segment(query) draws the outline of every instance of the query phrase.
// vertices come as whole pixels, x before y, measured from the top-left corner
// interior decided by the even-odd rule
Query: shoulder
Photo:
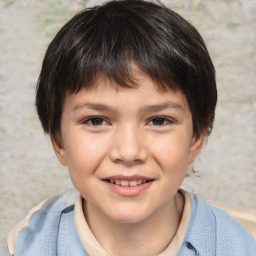
[[[210,204],[200,197],[196,195],[191,194],[191,205],[192,203],[190,223],[188,230],[188,241],[198,249],[199,255],[209,255],[209,249],[215,255],[256,255],[256,243],[252,237],[241,224],[240,224],[232,218],[224,211]]]
[[[22,253],[16,255],[28,255],[23,252],[33,245],[42,247],[42,245],[45,241],[47,244],[47,237],[45,234],[52,236],[52,243],[54,243],[54,237],[57,237],[58,227],[60,220],[62,215],[69,211],[73,210],[75,201],[78,195],[78,193],[74,190],[69,190],[69,191],[43,201],[38,205],[29,211],[28,215],[13,228],[8,235],[7,239],[7,243],[10,254],[13,255],[15,250],[15,254],[20,251]]]
[[[230,205],[225,204],[213,201],[210,201],[210,204],[225,211],[226,213],[243,226],[253,237],[256,242],[256,209],[251,208],[241,207]]]
[[[235,251],[237,255],[256,255],[256,242],[250,234],[245,228],[245,227],[238,222],[229,215],[226,212],[219,208],[210,204],[209,205],[214,215],[216,222],[217,248],[220,253],[223,248],[228,249],[230,253]]]

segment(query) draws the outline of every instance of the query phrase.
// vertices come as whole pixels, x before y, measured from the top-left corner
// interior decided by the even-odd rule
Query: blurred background
[[[55,157],[48,137],[44,135],[37,117],[34,105],[35,87],[44,53],[51,39],[62,25],[77,12],[86,6],[91,6],[103,1],[69,0],[0,0],[0,164],[0,255],[6,254],[6,236],[9,230],[21,219],[25,216],[28,210],[44,199],[63,190],[72,186],[69,180],[67,169],[61,166]],[[215,124],[212,134],[194,165],[197,175],[186,179],[182,187],[201,195],[207,199],[239,206],[256,208],[256,159],[255,155],[256,133],[256,0],[161,0],[164,4],[170,7],[192,23],[199,30],[207,45],[217,72],[217,83],[219,95]]]

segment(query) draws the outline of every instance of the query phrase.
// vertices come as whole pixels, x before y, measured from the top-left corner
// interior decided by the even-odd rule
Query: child
[[[200,151],[205,139],[211,133],[217,97],[214,68],[203,40],[195,28],[177,14],[161,5],[137,0],[129,1],[111,1],[103,5],[84,10],[69,21],[58,33],[49,46],[44,59],[37,87],[36,103],[38,114],[45,132],[49,134],[57,157],[61,164],[68,167],[71,179],[79,193],[68,192],[44,202],[30,213],[27,219],[11,232],[8,238],[10,253],[16,256],[65,256],[92,256],[111,255],[115,256],[158,255],[240,255],[256,255],[256,243],[245,229],[220,210],[210,205],[199,197],[179,189],[187,170],[187,166],[192,163]]]

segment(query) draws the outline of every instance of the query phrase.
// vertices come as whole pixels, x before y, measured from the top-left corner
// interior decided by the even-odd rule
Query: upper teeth
[[[124,180],[112,180],[111,178],[110,182],[117,185],[126,186],[136,186],[140,184],[144,183],[148,180],[141,180],[143,179],[135,180],[130,180],[132,181]]]

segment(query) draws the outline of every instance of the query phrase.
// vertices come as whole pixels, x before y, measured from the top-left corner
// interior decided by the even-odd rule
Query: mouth
[[[147,183],[153,181],[152,179],[135,179],[131,180],[121,179],[105,179],[105,181],[110,183],[113,184],[121,186],[134,187],[140,185],[144,183]]]
[[[103,180],[108,186],[110,190],[116,193],[121,196],[128,197],[132,197],[140,195],[140,194],[148,189],[152,184],[155,180],[150,178],[139,176],[127,177],[122,176],[118,176],[112,177],[114,176],[103,179]]]

